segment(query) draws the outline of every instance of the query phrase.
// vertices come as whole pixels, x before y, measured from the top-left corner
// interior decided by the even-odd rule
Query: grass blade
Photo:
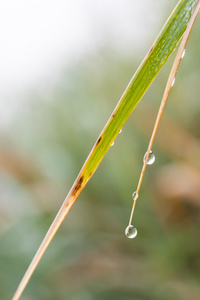
[[[63,203],[60,209],[46,235],[42,243],[34,257],[21,282],[13,298],[13,300],[19,299],[31,276],[56,232],[72,206],[95,171],[126,121],[160,70],[172,52],[176,47],[186,28],[197,0],[180,0],[164,26],[161,32],[138,69],[126,89],[111,116],[100,135],[84,164],[69,193]]]

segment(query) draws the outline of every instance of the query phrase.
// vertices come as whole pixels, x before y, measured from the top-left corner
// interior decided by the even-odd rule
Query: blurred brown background
[[[0,52],[1,67],[0,76],[1,83],[0,94],[0,133],[1,137],[0,154],[0,299],[11,299],[14,292],[93,145],[133,74],[144,57],[175,5],[177,1],[95,1],[43,1],[21,1],[17,4],[13,1],[2,1],[0,5],[2,45]],[[200,100],[200,38],[200,21],[198,17],[188,43],[185,56],[181,64],[152,150],[157,158],[155,164],[147,168],[133,219],[133,225],[137,227],[138,235],[134,240],[126,239],[124,232],[129,220],[132,201],[131,195],[136,188],[145,153],[170,69],[175,53],[170,58],[125,125],[121,134],[82,193],[59,230],[41,261],[21,299],[119,300],[143,300],[200,299]]]

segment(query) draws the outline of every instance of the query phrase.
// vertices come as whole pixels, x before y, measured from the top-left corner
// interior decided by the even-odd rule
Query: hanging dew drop
[[[138,199],[138,195],[136,190],[132,195],[133,201],[136,201]]]
[[[137,230],[134,226],[130,225],[128,225],[125,230],[125,235],[130,239],[135,238],[137,235]]]
[[[171,87],[173,87],[175,82],[175,76],[172,82]]]
[[[185,54],[185,50],[184,48],[181,58],[183,58]]]
[[[147,161],[147,165],[152,165],[155,161],[155,156],[152,151],[150,151],[149,156]],[[147,152],[146,152],[143,159],[143,163],[145,163],[146,158],[147,154]]]
[[[114,140],[111,144],[111,147],[114,146]]]

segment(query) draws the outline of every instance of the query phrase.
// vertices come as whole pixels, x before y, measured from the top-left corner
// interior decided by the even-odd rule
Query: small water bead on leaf
[[[183,58],[185,54],[185,50],[184,48],[181,58]]]
[[[137,191],[135,191],[132,195],[133,201],[136,201],[137,200],[139,195],[138,196]]]
[[[111,144],[111,147],[114,146],[114,140]]]
[[[130,239],[135,238],[137,235],[137,230],[134,226],[130,225],[128,225],[125,230],[125,235]]]
[[[172,82],[171,86],[172,88],[175,82],[175,76]]]
[[[122,131],[122,127],[119,131],[119,135]]]
[[[149,156],[147,161],[147,165],[152,165],[155,161],[155,156],[152,151],[150,151]],[[147,152],[146,152],[143,159],[143,163],[145,163],[146,158],[147,154]]]

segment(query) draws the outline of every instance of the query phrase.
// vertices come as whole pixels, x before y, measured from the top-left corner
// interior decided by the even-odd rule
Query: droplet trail
[[[181,58],[183,58],[185,54],[185,50],[184,48]]]
[[[152,165],[155,161],[155,156],[152,151],[150,151],[149,156],[147,161],[147,165]],[[143,163],[145,163],[146,158],[147,154],[147,152],[146,152],[143,159]]]
[[[172,82],[171,87],[173,87],[175,82],[175,76]]]
[[[137,200],[139,195],[138,196],[137,191],[135,191],[132,195],[133,201],[136,201]]]
[[[125,230],[125,235],[130,239],[135,238],[137,235],[137,229],[132,225],[128,225]]]

